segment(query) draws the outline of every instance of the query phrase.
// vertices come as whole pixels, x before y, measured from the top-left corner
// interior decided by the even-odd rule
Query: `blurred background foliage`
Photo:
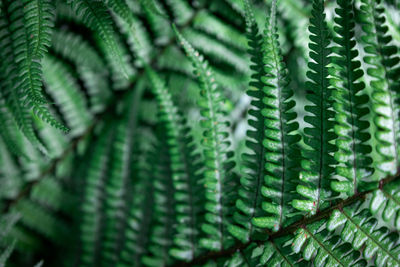
[[[186,116],[196,142],[200,142],[202,132],[199,125],[200,114],[196,104],[199,97],[199,86],[194,77],[191,64],[177,42],[171,26],[174,22],[183,36],[208,59],[227,101],[222,104],[231,122],[232,141],[237,163],[236,172],[240,171],[240,156],[245,150],[244,141],[247,128],[246,115],[251,99],[245,94],[250,75],[243,5],[242,0],[126,0],[130,10],[120,10],[109,1],[103,0],[105,23],[112,31],[113,44],[110,50],[110,38],[105,38],[85,15],[75,11],[67,1],[57,0],[54,4],[55,19],[50,48],[43,59],[43,93],[50,103],[48,107],[54,117],[71,130],[66,134],[50,126],[32,114],[34,130],[45,149],[38,150],[18,131],[15,123],[8,123],[8,129],[13,129],[18,147],[10,145],[4,130],[0,136],[0,245],[3,249],[0,260],[11,254],[7,266],[31,266],[43,260],[46,266],[70,266],[76,264],[84,248],[80,234],[84,220],[91,220],[103,230],[101,247],[96,247],[99,266],[112,266],[107,254],[103,253],[114,237],[107,236],[107,216],[126,217],[126,221],[133,224],[141,218],[148,218],[146,212],[154,208],[154,200],[149,194],[149,181],[146,177],[156,171],[157,155],[152,155],[157,134],[157,105],[142,63],[138,58],[138,53],[166,81],[175,102]],[[305,85],[308,56],[308,28],[311,6],[309,0],[278,0],[278,29],[284,60],[289,70],[291,86],[295,93],[296,110],[301,120],[300,135],[304,126]],[[384,4],[389,31],[398,46],[400,42],[399,1],[385,0]],[[114,169],[121,168],[108,163],[121,156],[127,157],[131,164],[129,177],[120,184],[106,185],[107,179],[95,179],[100,176],[111,176]],[[252,3],[256,19],[262,30],[270,1],[257,0]],[[333,14],[336,1],[325,1],[329,29],[333,32]],[[129,138],[114,146],[110,141],[111,135]],[[148,240],[142,240],[137,244],[127,244],[127,255],[142,243]],[[124,234],[129,235],[150,230],[142,225],[140,229]],[[135,207],[144,214],[129,214],[130,207]],[[4,14],[0,12],[1,28],[6,23]],[[92,194],[94,199],[84,202],[84,195]],[[90,209],[105,209],[105,216]],[[113,212],[121,204],[124,212]],[[361,30],[356,28],[356,38],[360,38]],[[3,122],[10,122],[6,117]]]

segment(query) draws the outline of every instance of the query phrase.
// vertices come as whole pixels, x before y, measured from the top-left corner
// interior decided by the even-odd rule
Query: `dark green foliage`
[[[387,33],[389,28],[384,24],[385,18],[383,15],[384,10],[379,0],[375,1],[363,1],[360,10],[360,19],[364,33],[362,40],[365,44],[365,49],[366,55],[364,58],[365,62],[369,65],[367,71],[372,78],[370,84],[373,89],[372,96],[372,106],[375,115],[373,121],[377,130],[374,135],[377,140],[376,149],[381,156],[378,160],[377,168],[383,172],[393,174],[397,169],[397,165],[399,161],[399,150],[398,146],[399,138],[399,126],[398,122],[399,110],[398,106],[399,102],[399,84],[398,80],[400,73],[400,69],[397,65],[399,61],[397,46],[391,44],[392,37]]]
[[[398,1],[366,0],[306,0],[192,0],[0,0],[0,266],[265,266],[400,266],[400,180],[399,176],[400,138],[400,62],[399,58],[400,30],[396,15],[399,11]]]
[[[333,63],[331,83],[335,88],[333,96],[335,102],[332,106],[336,112],[335,119],[336,120],[335,131],[338,137],[336,143],[338,150],[335,154],[335,158],[338,163],[336,170],[339,176],[347,180],[334,179],[330,185],[334,191],[347,193],[348,196],[352,195],[367,188],[366,179],[372,175],[372,159],[369,155],[372,151],[371,147],[367,142],[371,138],[368,132],[369,122],[365,120],[369,113],[367,105],[369,98],[365,91],[365,84],[358,80],[363,76],[363,72],[360,68],[362,63],[357,59],[358,53],[355,49],[356,44],[354,31],[355,27],[353,7],[353,1],[338,1],[339,8],[336,9],[337,17],[335,20],[336,25],[334,29],[337,35],[333,38],[336,45],[334,49],[335,56],[332,59]]]
[[[331,142],[336,139],[336,135],[333,131],[335,113],[332,109],[332,89],[329,85],[328,76],[328,65],[331,61],[330,55],[332,50],[328,47],[330,39],[325,19],[324,6],[324,1],[320,0],[314,0],[312,14],[309,30],[311,34],[309,47],[311,51],[309,55],[311,60],[308,64],[309,70],[306,74],[309,80],[306,84],[307,92],[306,98],[311,102],[311,105],[306,105],[304,110],[308,113],[303,120],[311,126],[304,129],[304,142],[310,147],[303,151],[303,157],[302,166],[303,170],[298,179],[302,182],[297,187],[297,192],[306,199],[304,200],[294,200],[293,205],[296,209],[314,214],[328,205],[327,200],[332,196],[329,181],[334,172],[334,167],[335,161],[332,154],[337,149]]]
[[[202,225],[202,230],[207,234],[207,238],[202,239],[200,243],[204,248],[215,250],[219,250],[230,245],[232,241],[229,235],[227,235],[227,228],[232,211],[233,201],[236,197],[235,190],[236,184],[235,177],[231,172],[233,167],[232,154],[229,150],[230,143],[227,128],[230,124],[225,121],[225,117],[223,107],[221,102],[223,100],[212,72],[202,55],[192,47],[174,27],[176,33],[179,41],[193,65],[195,75],[198,79],[200,84],[200,97],[198,101],[202,118],[200,124],[203,129],[203,134],[202,145],[205,169],[203,183],[206,188],[205,193],[206,202],[205,207],[206,211],[205,220],[207,222]]]

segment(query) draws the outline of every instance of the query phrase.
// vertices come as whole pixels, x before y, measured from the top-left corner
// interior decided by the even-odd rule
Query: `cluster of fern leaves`
[[[400,1],[394,0],[98,0],[0,0],[0,266],[338,266],[400,266]]]

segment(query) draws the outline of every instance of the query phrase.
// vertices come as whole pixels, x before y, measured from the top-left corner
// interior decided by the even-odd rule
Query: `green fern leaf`
[[[176,216],[175,218],[176,211],[174,210],[175,202],[174,196],[175,192],[173,184],[171,165],[170,158],[168,154],[168,149],[166,136],[164,134],[166,130],[164,127],[160,126],[158,134],[160,142],[158,144],[155,151],[157,151],[153,156],[157,167],[153,174],[154,201],[153,216],[154,219],[152,225],[150,236],[150,241],[148,247],[149,253],[142,258],[142,263],[146,266],[153,267],[170,265],[174,260],[169,256],[169,252],[173,245],[173,239]]]
[[[400,181],[395,181],[388,184],[379,189],[374,191],[370,203],[370,212],[374,215],[380,215],[384,222],[388,225],[392,225],[392,222],[397,231],[400,231]]]
[[[294,121],[298,115],[293,110],[295,103],[293,99],[293,92],[289,87],[287,75],[287,69],[283,61],[278,40],[276,24],[276,3],[273,1],[271,10],[270,19],[267,23],[265,32],[263,58],[265,76],[260,79],[265,84],[262,89],[264,94],[262,99],[263,105],[261,112],[261,121],[264,120],[264,129],[265,136],[262,144],[265,148],[266,155],[264,184],[261,189],[261,193],[266,200],[263,201],[262,206],[269,216],[257,216],[251,222],[258,227],[265,227],[276,231],[285,225],[292,214],[293,210],[289,204],[294,198],[295,185],[294,181],[297,177],[299,166],[300,152],[295,146],[300,140],[300,136],[294,133],[299,127],[298,123]]]
[[[155,0],[139,0],[139,1],[143,8],[151,12],[152,13],[162,17],[168,19],[168,17],[165,13],[160,7],[157,1]]]
[[[360,207],[361,203],[360,202],[348,207],[346,207],[341,210],[335,210],[327,224],[327,228],[331,231],[337,230],[341,226],[343,226],[340,231],[342,240],[351,243],[354,249],[363,251],[363,257],[367,260],[374,259],[376,266],[395,266],[400,265],[400,246],[398,245],[399,239],[398,233],[394,233],[385,227],[378,228],[378,221],[365,209]]]
[[[154,136],[149,131],[145,131],[142,129],[134,138],[135,142],[132,160],[132,170],[134,185],[132,191],[132,196],[129,207],[129,214],[126,227],[124,233],[125,238],[120,257],[121,260],[118,262],[118,266],[141,266],[141,259],[147,252],[149,241],[151,223],[153,215],[153,210],[154,204],[152,180],[148,178],[153,176],[153,172],[151,164],[153,149]]]
[[[290,237],[286,236],[284,237],[278,238],[271,241],[261,242],[261,244],[253,243],[245,249],[235,253],[232,257],[225,262],[225,266],[249,266],[247,267],[256,266],[296,266],[301,264],[305,266],[305,262],[301,259],[299,255],[292,252],[292,249],[290,245]]]
[[[394,66],[399,62],[398,51],[397,47],[390,44],[392,37],[388,35],[388,31],[383,14],[384,10],[380,4],[381,0],[363,0],[360,10],[360,19],[363,25],[362,28],[364,32],[362,39],[365,44],[365,49],[366,55],[363,60],[369,65],[367,71],[368,75],[372,77],[370,84],[373,90],[372,95],[372,108],[374,112],[374,123],[376,127],[375,136],[377,141],[376,148],[377,152],[381,155],[381,159],[376,159],[376,167],[383,172],[387,174],[395,174],[399,160],[400,150],[399,146],[400,142],[399,107],[399,86],[398,79],[400,70]]]
[[[103,228],[104,212],[101,211],[104,206],[103,199],[105,182],[107,177],[107,172],[110,161],[110,152],[112,147],[112,143],[114,136],[114,132],[112,128],[107,127],[105,131],[93,145],[91,153],[89,155],[89,160],[87,165],[86,176],[84,191],[84,199],[82,199],[80,225],[80,248],[81,252],[80,261],[82,265],[96,265],[100,259],[99,255],[100,245],[97,241],[101,238]]]
[[[21,87],[27,96],[26,103],[34,106],[46,103],[46,101],[41,91],[41,67],[40,62],[51,43],[51,36],[54,18],[54,6],[50,0],[23,0],[24,21],[24,25],[26,37],[26,46],[24,50],[22,41],[19,45],[22,46],[17,48],[21,56],[17,56],[21,62],[20,78],[22,79]]]
[[[176,228],[176,232],[174,240],[175,247],[171,250],[171,254],[175,257],[182,260],[192,260],[196,255],[198,250],[197,246],[198,232],[196,223],[199,221],[199,212],[202,210],[197,206],[195,193],[203,193],[198,191],[199,183],[196,179],[195,168],[195,157],[190,153],[194,152],[189,149],[190,141],[184,128],[183,120],[176,107],[172,101],[172,97],[162,80],[158,76],[151,68],[147,66],[146,71],[152,84],[154,94],[155,94],[159,105],[160,121],[165,127],[168,144],[174,188],[175,188],[176,215],[180,224]]]
[[[352,250],[350,245],[326,229],[326,220],[320,221],[310,225],[304,226],[298,230],[292,244],[293,251],[296,253],[302,252],[303,258],[307,261],[311,261],[316,266],[368,266],[365,260],[360,258],[360,253]]]
[[[82,17],[83,22],[93,30],[99,34],[100,38],[104,40],[104,44],[107,50],[111,53],[112,57],[116,60],[119,71],[124,75],[125,79],[129,79],[132,74],[127,68],[125,60],[123,56],[119,50],[116,38],[113,32],[112,24],[112,20],[108,12],[106,6],[102,2],[97,0],[93,1],[84,0],[80,1],[67,0],[75,12],[78,16]]]
[[[130,166],[132,161],[133,137],[136,130],[137,118],[137,105],[132,105],[134,109],[129,111],[129,117],[124,119],[115,126],[116,130],[115,136],[112,147],[109,176],[105,184],[105,197],[104,201],[105,219],[103,233],[103,238],[101,252],[101,261],[109,265],[115,264],[118,260],[118,252],[123,242],[124,237],[121,229],[124,229],[128,208],[125,201],[130,198],[128,191],[131,187],[130,186],[131,170]]]
[[[72,76],[67,67],[60,62],[57,61],[52,57],[48,55],[43,60],[44,79],[48,93],[53,97],[61,110],[71,130],[71,135],[77,135],[85,131],[92,119],[90,112],[86,109],[86,100],[78,88],[78,86]]]
[[[183,25],[192,19],[192,18],[194,11],[193,9],[187,1],[183,0],[166,0],[167,5],[169,5],[172,12],[174,16],[174,22],[178,25]]]
[[[223,99],[207,62],[183,37],[174,26],[174,30],[180,43],[193,65],[195,74],[200,83],[201,91],[198,103],[202,117],[201,125],[203,129],[203,135],[202,146],[206,169],[204,175],[204,184],[206,188],[206,205],[205,203],[206,213],[205,218],[206,222],[202,226],[202,230],[208,236],[200,241],[202,247],[212,250],[219,250],[231,244],[231,239],[227,231],[227,227],[232,208],[232,202],[235,196],[231,189],[236,186],[236,182],[231,175],[230,172],[234,165],[231,160],[232,154],[229,150],[229,135],[226,129],[228,125],[225,120],[221,104]]]
[[[244,218],[257,227],[278,230],[290,219],[293,209],[289,204],[294,197],[293,192],[295,188],[293,181],[296,175],[296,165],[292,159],[300,157],[299,151],[293,147],[300,140],[300,136],[292,134],[299,126],[293,122],[297,115],[291,110],[294,106],[294,101],[289,99],[294,95],[288,86],[287,71],[283,62],[277,38],[276,19],[276,2],[272,3],[271,13],[266,25],[265,35],[262,40],[258,33],[258,29],[248,3],[245,2],[248,33],[250,43],[254,72],[251,84],[255,89],[248,91],[249,96],[253,98],[252,104],[253,108],[248,113],[255,118],[248,122],[255,130],[248,131],[248,136],[252,139],[247,142],[247,146],[252,150],[253,154],[244,154],[246,161],[246,176],[241,179],[242,187],[239,192],[240,198],[236,205],[239,211],[234,217],[239,225],[243,224],[250,232],[245,235],[241,235],[242,230],[236,226],[231,226],[231,233],[243,241],[248,241],[253,226],[244,223]],[[259,49],[263,43],[263,50]]]
[[[334,29],[337,34],[334,38],[335,45],[334,50],[335,56],[332,57],[333,66],[330,82],[336,89],[333,94],[335,101],[333,107],[336,113],[335,118],[336,119],[335,132],[338,136],[336,143],[338,150],[335,154],[335,158],[339,164],[336,168],[336,172],[342,179],[334,178],[331,183],[332,189],[337,192],[343,192],[350,196],[369,188],[366,179],[373,174],[372,163],[372,159],[369,155],[372,150],[371,146],[367,143],[370,138],[370,134],[368,133],[369,123],[366,119],[370,111],[366,106],[369,101],[369,97],[365,93],[365,84],[358,79],[363,76],[363,72],[360,68],[361,64],[357,59],[358,52],[355,48],[356,43],[354,35],[355,21],[354,23],[353,1],[339,0],[335,19],[336,25]]]
[[[102,111],[110,100],[111,94],[107,79],[107,70],[103,69],[105,62],[88,42],[82,40],[81,36],[64,30],[53,31],[52,49],[57,53],[63,56],[64,58],[73,62],[77,69],[78,74],[83,81],[89,95],[89,99],[91,110],[95,113]]]
[[[311,214],[315,214],[318,210],[322,209],[326,206],[328,198],[331,197],[331,192],[329,182],[334,170],[333,166],[335,161],[331,153],[335,151],[335,147],[331,142],[337,137],[332,131],[334,124],[334,112],[331,110],[332,106],[332,102],[330,98],[332,94],[332,90],[329,85],[328,76],[328,68],[327,66],[330,62],[330,56],[331,51],[328,47],[330,40],[327,27],[325,20],[324,5],[324,0],[314,0],[312,14],[310,22],[310,57],[313,60],[308,63],[309,71],[306,73],[309,80],[306,85],[308,90],[306,97],[313,104],[304,106],[309,115],[305,116],[304,120],[311,126],[304,129],[305,136],[303,141],[311,148],[307,150],[303,150],[303,157],[302,166],[304,170],[299,177],[301,184],[297,186],[297,192],[306,199],[294,200],[292,203],[295,208],[301,211],[305,211]]]

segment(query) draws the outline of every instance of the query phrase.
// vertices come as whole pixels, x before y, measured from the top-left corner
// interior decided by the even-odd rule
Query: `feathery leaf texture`
[[[372,196],[370,203],[370,210],[371,214],[375,215],[380,216],[387,225],[393,225],[397,231],[400,231],[400,185],[399,181],[395,181],[382,187],[377,190],[375,190]]]
[[[304,226],[297,231],[293,240],[292,247],[294,252],[298,253],[302,250],[303,258],[307,261],[312,261],[314,265],[319,266],[368,266],[365,260],[360,258],[360,253],[352,250],[350,245],[340,238],[327,230],[326,221],[324,220],[305,226]]]
[[[114,32],[112,26],[112,19],[108,12],[106,7],[102,1],[95,0],[93,1],[86,0],[80,1],[76,1],[68,0],[69,3],[74,10],[76,14],[82,17],[84,23],[98,33],[100,37],[104,40],[106,46],[112,54],[118,64],[120,71],[126,79],[130,79],[130,71],[126,67],[125,60],[122,55],[118,48],[117,40],[115,38]]]
[[[400,246],[398,245],[399,237],[398,233],[394,233],[385,227],[379,227],[376,219],[372,217],[368,210],[361,207],[361,203],[357,203],[352,206],[343,208],[343,210],[337,210],[333,211],[332,215],[327,225],[328,231],[333,231],[343,226],[340,231],[341,239],[345,242],[350,243],[355,250],[361,250],[365,259],[368,260],[374,259],[376,266],[396,266],[400,264]]]
[[[372,78],[369,85],[373,88],[372,97],[372,107],[374,114],[374,118],[373,122],[376,127],[375,136],[377,141],[376,148],[381,157],[375,164],[378,169],[387,174],[395,174],[399,160],[400,127],[399,122],[399,81],[400,69],[395,66],[399,63],[398,48],[394,45],[390,44],[392,38],[388,33],[388,28],[385,24],[384,10],[379,0],[363,0],[360,9],[360,20],[362,24],[362,29],[364,33],[362,40],[365,45],[365,50],[366,54],[364,60],[368,65],[367,73]]]
[[[179,225],[176,229],[176,233],[174,239],[175,248],[171,249],[171,254],[179,259],[186,260],[193,260],[197,251],[197,241],[199,234],[196,223],[198,223],[201,210],[197,207],[196,194],[201,192],[199,189],[199,181],[195,180],[197,178],[195,166],[196,160],[189,147],[190,141],[187,136],[187,129],[185,132],[183,120],[172,100],[171,95],[161,79],[150,67],[146,67],[146,71],[152,84],[153,91],[156,96],[159,107],[159,116],[165,130],[165,134],[168,140],[168,148],[171,166],[170,165],[175,191],[174,197],[176,202],[176,214]]]
[[[400,30],[396,16],[400,7],[397,0],[319,0],[307,1],[285,0],[257,1],[247,0],[196,1],[174,0],[0,0],[0,265],[21,266],[45,265],[54,266],[329,266],[400,266],[400,172],[399,168],[400,62],[398,53]]]
[[[178,31],[176,27],[173,27],[180,43],[194,67],[194,73],[199,81],[201,90],[198,102],[203,119],[200,123],[203,129],[203,137],[202,141],[203,155],[205,160],[204,164],[206,168],[204,175],[204,184],[206,188],[205,196],[206,200],[205,209],[206,209],[205,222],[202,226],[202,229],[207,236],[199,242],[204,247],[213,250],[218,250],[223,248],[232,243],[230,236],[227,232],[228,220],[232,211],[232,203],[236,193],[231,190],[238,185],[232,178],[231,170],[234,164],[231,160],[232,154],[229,150],[230,143],[229,138],[229,134],[226,129],[228,125],[224,118],[224,113],[220,103],[223,99],[207,62],[202,55],[191,46]]]
[[[309,80],[306,84],[307,90],[307,98],[311,103],[311,105],[305,105],[305,111],[309,114],[303,119],[311,126],[304,128],[304,142],[311,148],[303,150],[302,171],[299,178],[301,184],[297,185],[297,192],[306,199],[295,199],[292,203],[294,208],[313,214],[327,206],[328,200],[332,195],[329,180],[334,172],[333,166],[335,163],[332,153],[335,152],[335,147],[331,142],[336,139],[336,135],[333,131],[334,123],[333,119],[335,114],[332,108],[332,89],[329,84],[328,75],[328,65],[331,60],[330,55],[332,50],[328,47],[330,40],[327,25],[325,20],[324,5],[324,0],[314,0],[312,14],[309,30],[311,34],[309,47],[311,60],[308,64],[309,69],[307,76]]]
[[[83,132],[88,126],[92,118],[86,107],[86,101],[78,87],[77,83],[73,78],[67,67],[50,56],[46,56],[43,61],[44,79],[48,93],[52,96],[60,107],[61,111],[64,115],[72,135],[77,135]]]
[[[262,89],[264,94],[262,99],[263,105],[261,113],[264,124],[263,130],[265,134],[262,144],[265,148],[265,170],[264,183],[261,189],[261,194],[265,198],[262,203],[262,209],[266,211],[269,216],[257,216],[251,222],[258,227],[265,227],[276,231],[285,225],[293,212],[293,208],[288,204],[294,199],[295,183],[299,169],[300,151],[296,148],[296,144],[300,141],[300,135],[294,133],[299,127],[298,122],[295,122],[297,115],[293,110],[295,106],[295,102],[292,98],[294,93],[290,88],[287,76],[287,69],[283,61],[277,34],[276,6],[276,2],[273,0],[271,11],[270,18],[267,22],[263,44],[263,59],[265,76],[260,78],[264,85]]]
[[[366,142],[371,138],[368,132],[369,122],[364,118],[370,114],[367,105],[369,98],[365,93],[365,84],[359,80],[363,75],[363,71],[360,69],[361,63],[357,58],[358,53],[355,49],[356,43],[354,33],[355,27],[353,5],[354,7],[354,1],[346,1],[338,0],[338,7],[335,11],[337,15],[335,19],[336,24],[334,29],[337,35],[333,38],[335,45],[332,51],[336,54],[331,58],[334,65],[331,72],[332,77],[330,81],[335,90],[333,94],[334,101],[333,108],[335,111],[335,133],[337,134],[336,145],[338,150],[335,154],[335,158],[339,164],[336,167],[336,172],[343,180],[335,178],[331,183],[332,189],[337,192],[343,192],[350,196],[360,191],[364,190],[367,185],[365,180],[372,175],[372,159],[369,154],[372,150],[371,146]]]
[[[244,174],[240,181],[241,186],[238,192],[239,198],[236,202],[237,211],[235,213],[233,218],[236,223],[229,226],[229,230],[231,234],[243,242],[249,241],[253,226],[251,219],[264,212],[261,208],[261,187],[265,174],[265,162],[266,148],[261,144],[265,134],[265,123],[262,113],[262,109],[264,105],[262,101],[265,94],[262,89],[264,85],[261,80],[265,75],[262,46],[263,40],[258,28],[248,1],[245,1],[247,34],[249,46],[248,52],[251,56],[251,62],[253,63],[250,68],[253,72],[251,81],[249,85],[251,88],[247,90],[247,93],[252,99],[251,103],[252,107],[248,112],[251,117],[248,122],[252,129],[247,132],[248,139],[246,145],[253,151],[253,155],[243,154],[244,166],[242,171]]]
[[[169,251],[173,245],[174,228],[176,211],[174,210],[175,202],[174,196],[176,192],[173,185],[171,163],[171,159],[168,153],[168,147],[166,143],[165,129],[160,125],[158,138],[160,139],[152,156],[157,163],[156,168],[153,173],[153,185],[154,211],[149,243],[147,255],[142,257],[142,261],[145,266],[155,267],[158,266],[166,266],[171,264],[173,260],[169,255]]]
[[[81,211],[80,236],[80,264],[83,266],[89,266],[94,265],[99,262],[100,257],[99,252],[99,245],[98,240],[100,240],[102,231],[104,228],[104,215],[101,211],[104,207],[103,199],[104,195],[104,189],[107,176],[107,169],[110,159],[109,151],[111,151],[113,138],[115,133],[111,128],[107,128],[105,134],[101,135],[95,144],[89,156],[89,160],[85,184],[86,184],[84,189],[86,192],[82,201]]]

